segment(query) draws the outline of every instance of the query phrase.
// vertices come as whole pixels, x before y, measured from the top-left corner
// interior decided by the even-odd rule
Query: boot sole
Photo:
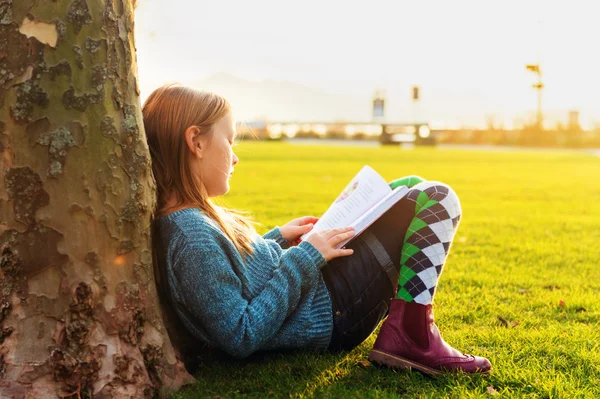
[[[428,367],[418,363],[396,356],[373,349],[370,353],[368,359],[372,362],[391,368],[398,369],[414,369],[431,376],[440,376],[448,373]],[[478,372],[481,374],[489,374],[490,370]]]
[[[392,355],[376,350],[372,350],[369,355],[368,359],[372,362],[392,368],[401,369],[415,369],[428,375],[439,376],[443,374],[443,373],[439,371],[403,358]]]

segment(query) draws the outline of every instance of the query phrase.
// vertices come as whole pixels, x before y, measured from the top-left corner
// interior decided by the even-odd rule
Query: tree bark
[[[193,380],[175,353],[166,331],[154,282],[150,227],[156,197],[141,115],[133,30],[134,17],[132,0],[0,0],[0,222],[0,397],[30,398],[83,397],[160,397]]]

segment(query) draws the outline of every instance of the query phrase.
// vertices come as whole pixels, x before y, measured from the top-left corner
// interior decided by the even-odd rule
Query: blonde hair
[[[151,93],[144,103],[142,110],[145,130],[152,160],[152,169],[157,185],[157,212],[162,215],[172,209],[188,205],[198,208],[218,225],[225,234],[233,243],[244,259],[253,253],[252,238],[255,230],[250,219],[241,212],[218,206],[211,201],[206,190],[199,177],[190,170],[191,153],[186,145],[185,132],[188,127],[195,126],[210,139],[213,133],[214,124],[231,112],[230,104],[222,97],[213,93],[194,90],[180,85],[172,84],[163,86]],[[167,200],[173,193],[176,198],[176,205],[167,206]]]

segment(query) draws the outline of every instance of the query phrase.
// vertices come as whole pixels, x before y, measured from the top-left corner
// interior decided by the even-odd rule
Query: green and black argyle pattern
[[[415,185],[409,184],[414,182],[414,176],[412,181],[404,181],[405,185],[412,187],[407,196],[407,200],[415,202],[415,216],[411,222],[407,231],[401,253],[399,285],[397,297],[409,302],[413,301],[422,304],[432,304],[435,290],[449,251],[450,246],[461,217],[461,208],[459,200],[453,190],[446,185],[436,182],[423,181]],[[402,179],[392,183],[392,187],[399,185]]]

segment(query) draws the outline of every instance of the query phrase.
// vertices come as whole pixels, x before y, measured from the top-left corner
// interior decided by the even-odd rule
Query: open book
[[[337,245],[336,248],[341,248],[365,230],[405,195],[408,191],[407,186],[400,186],[392,190],[386,181],[374,170],[368,166],[364,166],[346,187],[320,218],[311,231],[300,238],[304,241],[315,232],[342,227],[354,226],[355,236]]]

